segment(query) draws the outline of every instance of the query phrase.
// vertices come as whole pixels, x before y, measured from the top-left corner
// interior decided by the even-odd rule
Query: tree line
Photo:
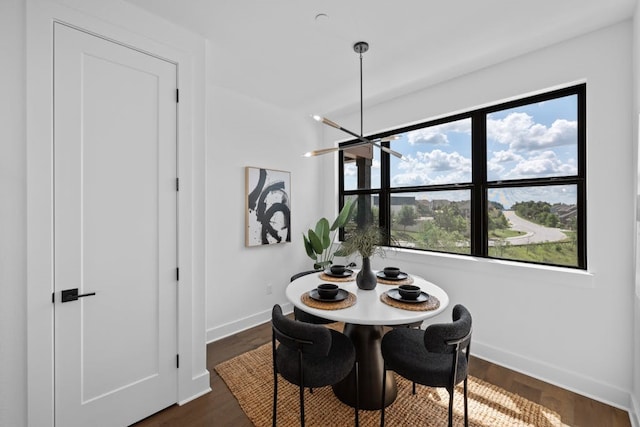
[[[526,202],[518,202],[513,204],[512,208],[517,215],[532,222],[548,227],[560,227],[571,230],[576,230],[576,209],[574,205],[568,205],[559,203],[553,205],[547,202],[535,201],[528,201]]]

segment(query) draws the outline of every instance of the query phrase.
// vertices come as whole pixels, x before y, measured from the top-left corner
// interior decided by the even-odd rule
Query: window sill
[[[594,273],[590,271],[565,267],[541,265],[505,260],[483,258],[463,255],[433,252],[426,252],[405,248],[390,248],[386,250],[386,259],[402,262],[406,262],[416,265],[417,270],[426,268],[434,272],[440,269],[448,270],[455,269],[464,269],[466,273],[480,274],[504,278],[513,278],[522,279],[524,274],[527,278],[526,282],[535,279],[548,284],[556,284],[560,286],[566,286],[584,288],[594,288]]]

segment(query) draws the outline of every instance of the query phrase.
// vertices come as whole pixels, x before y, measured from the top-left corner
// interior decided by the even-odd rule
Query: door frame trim
[[[182,361],[178,374],[177,402],[181,404],[210,391],[209,374],[206,368],[205,255],[204,251],[205,221],[205,63],[206,41],[134,6],[120,1],[109,2],[108,8],[100,0],[66,1],[66,6],[53,0],[27,0],[26,106],[27,152],[27,373],[27,412],[28,426],[55,426],[53,303],[53,77],[53,23],[59,22],[176,63],[178,70],[178,84],[181,93],[178,109],[178,171],[181,185],[178,201],[178,247],[180,274],[178,290],[178,350]]]

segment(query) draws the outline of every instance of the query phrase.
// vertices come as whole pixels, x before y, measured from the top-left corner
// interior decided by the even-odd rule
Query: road
[[[514,211],[502,211],[511,225],[510,229],[527,233],[521,236],[512,237],[505,239],[512,245],[524,245],[534,243],[550,242],[563,240],[568,237],[558,228],[551,228],[542,226],[518,217]]]

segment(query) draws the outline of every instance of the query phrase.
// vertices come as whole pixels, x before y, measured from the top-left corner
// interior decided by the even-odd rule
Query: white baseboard
[[[630,403],[629,416],[632,427],[640,427],[640,405],[633,394],[632,394],[630,398]]]
[[[271,309],[249,316],[213,328],[207,329],[206,338],[208,343],[216,341],[253,327],[267,322],[271,320]],[[283,313],[287,314],[293,311],[293,307],[291,303],[283,303],[281,305]]]
[[[208,388],[184,400],[179,401],[177,404],[181,406],[204,395],[208,393],[213,390],[209,387],[206,387]]]
[[[631,396],[629,390],[624,390],[610,384],[600,382],[589,377],[555,366],[484,344],[475,340],[472,344],[472,354],[480,358],[568,390],[609,405],[627,411],[631,414]]]
[[[191,378],[191,379],[188,383],[188,391],[184,390],[187,395],[188,396],[183,398],[178,401],[178,405],[182,405],[200,397],[205,394],[211,391],[210,384],[210,375],[209,371],[205,369],[203,372]]]

